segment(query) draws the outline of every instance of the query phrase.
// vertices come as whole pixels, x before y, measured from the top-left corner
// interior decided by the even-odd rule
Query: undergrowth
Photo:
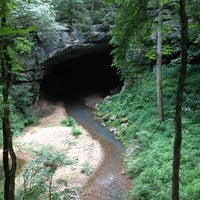
[[[10,91],[10,98],[9,96],[10,102],[10,112],[11,110],[10,119],[11,129],[14,137],[16,137],[20,135],[22,130],[27,126],[30,125],[35,125],[39,123],[39,119],[48,115],[53,112],[54,109],[52,105],[47,108],[43,108],[36,106],[32,105],[33,95],[29,86],[23,85],[13,85]],[[3,111],[3,101],[2,90],[2,86],[0,84],[0,116],[2,119]],[[3,142],[2,123],[1,119],[0,121],[0,146],[2,146]]]
[[[133,180],[133,187],[128,194],[128,199],[141,200],[167,200],[171,199],[171,183],[172,169],[174,126],[174,115],[177,80],[178,75],[176,66],[164,66],[163,73],[163,92],[165,120],[163,123],[159,123],[157,116],[156,91],[156,76],[155,72],[149,72],[144,73],[143,77],[139,79],[118,94],[104,100],[98,107],[96,115],[102,119],[108,126],[116,129],[116,137],[123,143],[126,148],[125,160],[126,166],[126,171]],[[185,97],[183,107],[183,138],[182,153],[180,175],[180,200],[196,200],[200,199],[200,162],[199,158],[200,154],[199,138],[200,120],[200,101],[200,90],[199,79],[200,65],[190,65],[188,71],[188,75],[186,83]]]
[[[27,200],[31,199],[40,200],[47,199],[51,200],[70,199],[76,199],[77,194],[80,188],[68,188],[68,183],[66,179],[61,176],[57,181],[53,180],[56,178],[56,169],[59,167],[64,167],[68,165],[72,165],[76,163],[76,161],[70,159],[63,154],[57,151],[50,146],[45,147],[41,147],[38,151],[33,151],[32,155],[32,159],[25,165],[16,182],[18,186],[16,189],[16,200],[22,200],[20,199]]]
[[[71,127],[72,129],[72,135],[76,137],[78,137],[81,133],[80,129],[79,129],[77,124],[74,118],[70,116],[66,119],[61,121],[61,125],[64,126]]]

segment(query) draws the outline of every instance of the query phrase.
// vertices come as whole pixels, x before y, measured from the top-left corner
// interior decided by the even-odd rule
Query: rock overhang
[[[79,44],[72,46],[68,46],[70,47],[66,48],[59,52],[56,52],[52,57],[48,59],[44,62],[44,66],[49,67],[56,65],[69,59],[72,59],[80,57],[86,55],[93,55],[99,52],[111,52],[112,48],[110,44],[109,46],[109,43],[97,43],[95,44],[89,43],[85,44]]]

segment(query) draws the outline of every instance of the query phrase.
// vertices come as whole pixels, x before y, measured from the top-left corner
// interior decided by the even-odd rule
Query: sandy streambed
[[[38,150],[44,147],[51,146],[55,151],[59,151],[68,158],[73,161],[73,164],[64,166],[57,167],[54,176],[54,185],[60,179],[66,179],[68,183],[67,185],[69,188],[76,187],[82,187],[101,165],[104,158],[103,150],[101,146],[98,141],[94,140],[88,132],[79,125],[78,127],[82,133],[77,137],[73,136],[71,127],[64,127],[60,125],[61,121],[67,118],[67,114],[63,105],[62,104],[58,104],[54,105],[55,109],[53,113],[47,117],[41,119],[39,125],[32,127],[26,128],[23,132],[21,136],[14,140],[14,146],[17,157],[21,159],[27,160],[31,160],[31,151]],[[89,164],[91,172],[90,175],[81,172],[85,163]],[[43,102],[43,106],[48,106],[47,102]],[[2,157],[2,149],[0,154]]]

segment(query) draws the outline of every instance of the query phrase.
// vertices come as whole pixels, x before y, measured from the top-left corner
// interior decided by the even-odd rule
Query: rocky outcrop
[[[38,63],[47,66],[55,64],[56,62],[60,62],[67,59],[81,56],[81,55],[94,52],[99,50],[99,48],[107,48],[109,45],[109,41],[110,37],[109,30],[106,30],[102,29],[101,25],[97,25],[93,26],[90,33],[86,34],[79,32],[75,30],[72,33],[63,31],[56,34],[53,40],[41,41],[41,43],[37,48],[37,55]]]
[[[109,42],[110,38],[109,28],[105,28],[100,25],[95,25],[91,28],[91,32],[86,34],[75,30],[71,32],[64,31],[58,32],[52,37],[49,39],[45,38],[45,36],[37,32],[37,41],[33,49],[33,53],[28,57],[22,56],[22,59],[20,59],[24,68],[24,75],[25,79],[21,79],[17,78],[16,81],[25,84],[33,94],[33,102],[36,102],[39,92],[40,86],[40,82],[43,78],[44,75],[49,67],[70,58],[78,57],[85,54],[92,54],[98,51],[104,50],[110,48]]]

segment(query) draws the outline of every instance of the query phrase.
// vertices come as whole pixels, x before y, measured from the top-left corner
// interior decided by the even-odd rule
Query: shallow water
[[[83,193],[80,198],[82,200],[93,200],[97,199],[104,200],[117,200],[125,199],[124,194],[130,189],[131,181],[127,177],[127,176],[122,174],[123,166],[123,158],[124,150],[120,142],[116,140],[114,136],[110,133],[109,129],[103,126],[99,121],[95,120],[92,114],[92,109],[87,107],[81,103],[68,103],[66,106],[67,113],[71,116],[73,116],[77,122],[81,125],[91,134],[93,138],[99,141],[103,148],[105,153],[105,159],[101,167],[97,171],[92,178],[91,178],[83,189]]]

